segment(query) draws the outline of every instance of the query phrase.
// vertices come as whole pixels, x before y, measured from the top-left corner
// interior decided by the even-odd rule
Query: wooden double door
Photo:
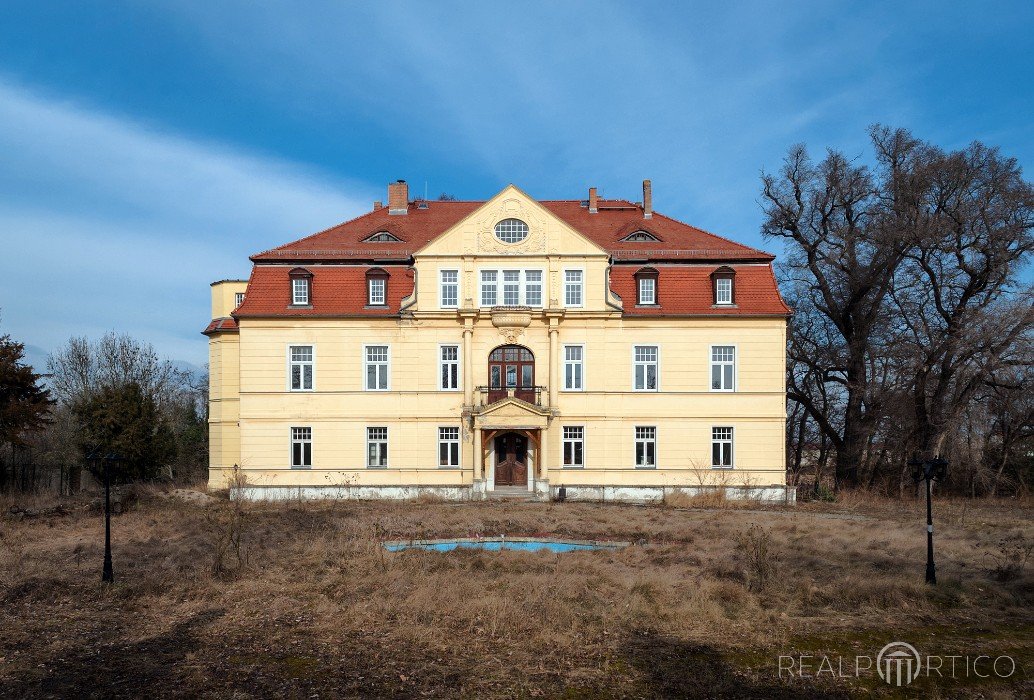
[[[514,433],[505,433],[494,438],[495,462],[495,486],[526,486],[528,482],[528,472],[527,459],[528,437]]]

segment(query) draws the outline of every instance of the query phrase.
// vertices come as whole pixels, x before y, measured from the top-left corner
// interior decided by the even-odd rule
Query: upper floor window
[[[565,270],[564,273],[565,284],[564,293],[565,306],[572,307],[578,307],[583,305],[583,270]]]
[[[459,390],[459,347],[456,345],[444,345],[440,347],[440,390]]]
[[[733,437],[734,429],[731,427],[712,427],[712,468],[733,468]]]
[[[369,391],[385,391],[389,389],[389,347],[385,345],[371,345],[365,347],[365,389]]]
[[[513,306],[524,305],[541,308],[543,296],[543,271],[535,269],[482,270],[480,271],[480,298],[481,306],[494,306],[498,305]]]
[[[305,305],[309,304],[310,294],[310,280],[307,278],[294,278],[292,281],[292,305]]]
[[[510,218],[498,222],[495,226],[495,234],[498,239],[506,243],[518,243],[526,239],[529,233],[529,229],[526,223],[518,219]]]
[[[638,284],[639,298],[638,303],[641,305],[652,305],[656,304],[656,278],[652,277],[641,277]]]
[[[656,391],[658,384],[657,380],[658,374],[658,359],[659,355],[657,346],[633,346],[634,387],[635,391]]]
[[[460,429],[457,427],[439,427],[439,467],[447,468],[460,466]]]
[[[497,285],[498,271],[494,270],[481,270],[481,306],[495,306],[497,303]]]
[[[291,427],[291,468],[311,468],[312,464],[312,431],[311,427]]]
[[[313,345],[289,346],[290,386],[291,391],[309,391],[313,390],[314,358]]]
[[[584,347],[581,345],[566,345],[564,348],[564,390],[570,390],[579,391],[583,389],[583,361]]]
[[[734,285],[735,271],[726,265],[717,269],[712,273],[713,295],[715,305],[729,305],[734,304]]]
[[[711,390],[716,391],[735,391],[735,370],[736,350],[735,346],[711,346]]]
[[[311,304],[312,292],[312,274],[308,269],[298,267],[288,272],[291,285],[290,289],[291,295],[291,305],[296,306],[307,306]]]
[[[239,293],[235,293],[235,308],[239,307],[243,304],[245,297],[245,293],[241,292],[237,292]]]
[[[372,277],[368,279],[368,305],[386,305],[386,278],[380,277]]]
[[[457,270],[440,270],[440,304],[442,308],[457,308],[459,296],[459,276]]]

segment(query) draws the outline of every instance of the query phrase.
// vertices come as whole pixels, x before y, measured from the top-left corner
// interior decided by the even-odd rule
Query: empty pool
[[[510,550],[521,551],[548,551],[558,553],[576,551],[615,550],[628,546],[628,542],[593,541],[523,538],[491,537],[489,538],[468,538],[429,540],[405,540],[385,542],[384,547],[389,551],[395,552],[410,549],[445,552],[457,549],[476,549],[490,551]]]

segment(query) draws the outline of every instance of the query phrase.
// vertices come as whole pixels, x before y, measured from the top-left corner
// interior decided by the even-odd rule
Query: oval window
[[[498,239],[506,243],[518,243],[524,240],[528,236],[529,230],[527,224],[519,219],[509,218],[501,221],[495,225],[495,234]]]

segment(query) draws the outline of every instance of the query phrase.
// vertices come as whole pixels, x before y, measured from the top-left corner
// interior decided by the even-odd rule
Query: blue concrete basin
[[[576,551],[592,551],[605,550],[612,551],[628,546],[629,542],[593,541],[550,539],[492,537],[488,538],[466,538],[431,540],[405,540],[386,542],[382,545],[389,551],[394,552],[411,549],[442,552],[452,551],[456,549],[473,549],[489,551],[511,550],[518,551],[547,551],[558,553]]]

